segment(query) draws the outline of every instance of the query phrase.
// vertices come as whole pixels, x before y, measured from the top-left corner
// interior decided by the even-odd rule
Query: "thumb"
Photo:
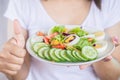
[[[17,35],[22,33],[21,25],[20,24],[18,20],[14,20],[13,26],[14,24],[13,28],[14,26],[14,34]]]
[[[22,32],[22,27],[19,22],[18,20],[14,20],[13,24],[14,30],[14,34],[15,34],[14,38],[16,39],[16,42],[18,46],[23,48],[25,44],[25,40],[24,36]]]

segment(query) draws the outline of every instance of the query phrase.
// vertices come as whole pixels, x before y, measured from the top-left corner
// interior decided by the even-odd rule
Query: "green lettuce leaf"
[[[54,32],[63,33],[65,30],[65,26],[61,25],[57,26],[54,26],[51,31],[51,33],[56,33]]]
[[[73,45],[73,46],[79,50],[80,50],[85,46],[92,46],[93,43],[89,42],[87,38],[81,38],[77,44]]]
[[[79,27],[75,27],[77,28],[74,28],[68,32],[70,33],[78,35],[80,37],[87,35],[88,35],[88,32],[85,31]]]

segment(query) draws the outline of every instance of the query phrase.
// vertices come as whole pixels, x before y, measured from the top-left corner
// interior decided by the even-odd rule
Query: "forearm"
[[[118,79],[120,76],[120,64],[117,60],[113,59],[111,61],[107,62],[102,61],[94,63],[93,66],[96,73],[98,77],[102,80],[118,80]]]

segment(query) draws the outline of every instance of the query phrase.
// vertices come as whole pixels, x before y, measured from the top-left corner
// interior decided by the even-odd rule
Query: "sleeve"
[[[16,19],[19,21],[23,28],[27,29],[27,20],[25,16],[25,13],[22,8],[23,5],[22,4],[20,1],[20,0],[9,0],[8,8],[7,9],[4,15],[5,17],[13,21]],[[22,1],[24,0],[21,0]]]
[[[103,0],[102,4],[103,2],[102,6],[103,14],[104,21],[103,19],[104,22],[103,28],[104,26],[104,28],[108,28],[113,26],[117,23],[120,22],[120,0]]]

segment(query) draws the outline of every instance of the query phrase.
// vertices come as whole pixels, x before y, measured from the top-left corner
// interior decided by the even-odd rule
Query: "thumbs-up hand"
[[[16,75],[21,68],[24,62],[24,58],[26,54],[26,50],[24,48],[25,44],[25,40],[24,35],[23,35],[21,26],[18,20],[15,20],[14,23],[14,34],[15,36],[9,40],[9,41],[4,44],[2,51],[0,51],[0,72],[4,72],[3,73],[13,76],[11,75]]]

